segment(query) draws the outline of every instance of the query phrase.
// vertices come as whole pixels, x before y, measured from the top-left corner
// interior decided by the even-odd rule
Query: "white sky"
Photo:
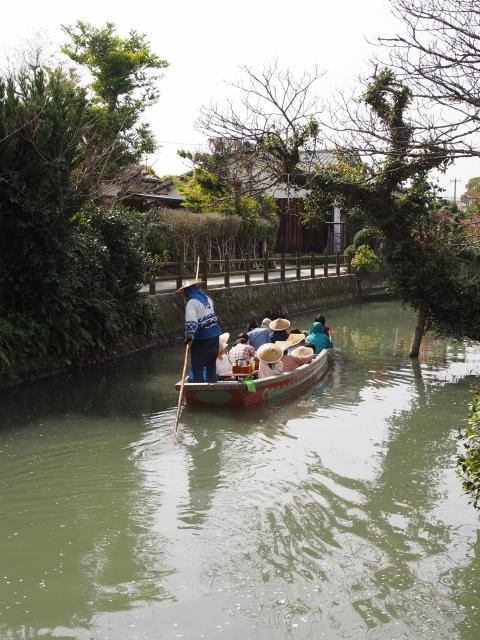
[[[161,146],[151,161],[159,175],[184,172],[188,167],[176,154],[177,148],[195,149],[204,139],[193,127],[200,105],[209,105],[212,101],[223,104],[232,91],[224,82],[240,77],[239,66],[245,64],[259,68],[278,58],[280,66],[299,72],[310,70],[316,65],[328,73],[320,83],[321,97],[329,98],[336,88],[348,89],[354,85],[358,76],[366,71],[373,48],[366,40],[375,41],[377,35],[387,35],[399,27],[390,14],[388,0],[241,0],[184,0],[180,2],[143,0],[139,2],[112,0],[83,0],[79,3],[68,0],[24,0],[20,3],[2,2],[2,18],[0,24],[0,55],[6,55],[9,49],[22,46],[22,41],[40,32],[59,45],[65,40],[60,28],[60,24],[72,24],[79,19],[99,26],[108,21],[115,22],[120,34],[125,35],[132,28],[148,35],[153,50],[170,64],[161,83],[161,98],[159,104],[147,111],[146,118],[151,124]],[[480,175],[480,160],[461,160],[439,180],[450,198],[454,192],[450,179],[458,178],[457,197],[461,194],[469,177]]]

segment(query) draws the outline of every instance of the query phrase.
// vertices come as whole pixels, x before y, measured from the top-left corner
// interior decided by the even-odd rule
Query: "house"
[[[327,219],[314,229],[305,228],[301,221],[305,191],[289,184],[266,187],[266,192],[274,198],[277,203],[280,221],[276,245],[275,253],[302,253],[313,252],[317,253],[343,251],[350,242],[353,234],[347,227],[345,219],[338,207],[334,207]],[[184,198],[179,192],[172,178],[160,178],[143,167],[135,166],[125,171],[115,182],[104,187],[103,200],[111,205],[121,202],[142,212],[154,207],[171,208],[180,208]],[[301,163],[306,169],[312,169],[313,165],[328,164],[332,156],[332,151],[322,150],[313,153],[304,152]],[[192,172],[187,172],[183,176],[189,176]]]
[[[338,207],[334,207],[324,222],[314,229],[307,228],[301,222],[301,216],[306,191],[287,184],[276,187],[269,192],[277,202],[280,218],[280,224],[277,237],[276,253],[301,253],[310,252],[321,253],[326,252],[332,254],[338,251],[342,252],[349,243],[351,233],[347,233],[345,217]],[[313,152],[303,152],[300,165],[311,172],[316,164],[326,165],[332,160],[332,152],[328,150],[317,150]]]
[[[179,208],[184,198],[178,192],[173,179],[169,178],[161,178],[155,175],[152,171],[145,167],[134,165],[123,171],[121,175],[113,181],[102,184],[100,199],[105,206],[113,206],[120,203],[140,211],[145,211],[154,207]]]

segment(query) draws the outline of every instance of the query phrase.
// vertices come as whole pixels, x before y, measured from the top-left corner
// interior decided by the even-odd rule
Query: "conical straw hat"
[[[185,289],[198,284],[203,284],[203,280],[184,280],[186,281],[182,281],[182,285],[176,292],[177,294],[183,292]]]
[[[283,351],[281,347],[276,343],[266,343],[259,347],[257,351],[257,355],[259,359],[266,363],[271,364],[278,362],[282,359],[283,355]]]
[[[290,321],[286,319],[278,318],[280,319],[273,320],[270,324],[270,329],[273,331],[287,330],[290,326]]]
[[[309,347],[302,346],[298,347],[291,352],[291,355],[304,362],[307,363],[311,361],[314,355],[314,350]]]
[[[293,334],[291,333],[288,337],[286,341],[288,348],[290,348],[296,345],[305,340],[305,336],[303,333],[297,334]]]

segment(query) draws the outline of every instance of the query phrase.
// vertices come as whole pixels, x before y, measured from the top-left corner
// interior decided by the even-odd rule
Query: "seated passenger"
[[[257,327],[248,332],[248,343],[256,349],[257,351],[260,346],[270,341],[270,325],[271,321],[269,318],[265,318],[262,322],[261,327]]]
[[[316,322],[312,325],[310,334],[306,337],[305,341],[306,345],[312,347],[316,354],[320,353],[323,349],[332,348],[333,344],[329,337],[324,333],[323,326],[320,322]]]
[[[291,354],[293,349],[301,344],[304,344],[305,339],[305,335],[297,330],[299,333],[294,333],[290,332],[289,336],[285,342],[287,346],[289,356]]]
[[[280,346],[276,344],[267,343],[260,347],[257,353],[259,360],[258,379],[281,375],[283,372],[283,366],[281,360],[282,360],[283,352]]]
[[[315,356],[313,348],[304,346],[300,346],[293,350],[291,354],[293,356],[300,361],[300,364],[307,364],[312,361]]]
[[[226,352],[228,345],[229,333],[224,333],[219,336],[219,349],[216,361],[216,371],[218,377],[232,376],[232,367],[231,362],[229,356]]]
[[[274,343],[279,346],[283,351],[283,356],[281,362],[283,366],[283,372],[286,373],[292,371],[302,364],[301,361],[296,358],[292,355],[289,355],[288,350],[288,342],[278,342]]]
[[[290,321],[286,319],[279,318],[270,322],[270,329],[272,333],[270,338],[270,342],[274,343],[277,341],[283,341],[287,340],[288,336],[287,330],[290,326]]]
[[[322,324],[324,332],[329,338],[331,329],[330,327],[326,325],[326,320],[324,315],[320,315],[316,317],[314,323],[319,322]],[[310,333],[312,332],[310,328]]]
[[[230,361],[233,365],[237,360],[243,360],[248,361],[255,357],[256,353],[254,347],[248,344],[248,335],[243,333],[239,335],[234,347],[230,350],[229,355]]]

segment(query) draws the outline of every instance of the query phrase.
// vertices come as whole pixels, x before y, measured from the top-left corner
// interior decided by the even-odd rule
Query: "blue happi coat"
[[[185,334],[189,334],[193,335],[194,340],[198,340],[217,337],[222,333],[216,316],[211,298],[195,286],[192,286],[185,289],[185,297],[187,301],[185,312]]]

